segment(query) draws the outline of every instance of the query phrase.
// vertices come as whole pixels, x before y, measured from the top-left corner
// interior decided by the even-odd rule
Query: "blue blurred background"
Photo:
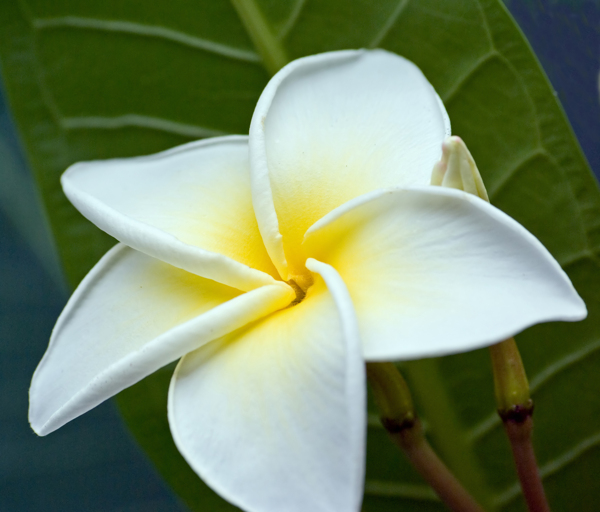
[[[38,200],[16,133],[0,82],[0,512],[46,511],[79,512],[171,512],[186,511],[185,507],[165,486],[123,425],[113,403],[109,401],[45,438],[38,438],[30,429],[27,421],[28,389],[31,376],[46,347],[51,329],[67,298],[68,294]],[[600,109],[598,79],[600,67],[600,1],[594,0],[506,0],[507,5],[529,39],[552,83],[596,176],[600,179]]]

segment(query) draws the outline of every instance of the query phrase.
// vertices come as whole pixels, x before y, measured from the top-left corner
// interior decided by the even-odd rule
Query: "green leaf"
[[[61,266],[44,211],[40,195],[33,179],[17,151],[14,141],[9,135],[10,126],[8,120],[7,113],[1,108],[0,113],[0,184],[0,212],[6,216],[24,240],[59,290],[66,294],[66,288]]]
[[[59,176],[68,165],[78,160],[150,153],[200,137],[226,133],[246,133],[255,102],[273,70],[287,59],[329,50],[359,47],[382,47],[405,56],[419,65],[446,103],[455,132],[466,140],[481,170],[493,203],[521,222],[545,244],[566,269],[589,308],[590,318],[578,324],[548,324],[531,328],[518,337],[536,401],[535,445],[550,502],[555,510],[585,510],[600,500],[597,476],[600,466],[600,401],[596,398],[600,379],[600,275],[598,271],[600,236],[600,195],[566,119],[527,42],[499,0],[382,0],[378,2],[249,0],[177,0],[140,4],[131,0],[7,0],[0,23],[0,55],[12,107],[52,224],[67,275],[74,286],[113,242],[83,219],[68,203],[59,188]],[[403,365],[433,444],[459,477],[490,510],[524,511],[508,447],[494,409],[490,367],[486,350]],[[235,511],[201,483],[174,448],[168,429],[165,411],[169,369],[164,369],[118,396],[124,418],[161,473],[192,510]],[[364,511],[440,511],[444,509],[399,452],[394,450],[376,420],[370,419]]]

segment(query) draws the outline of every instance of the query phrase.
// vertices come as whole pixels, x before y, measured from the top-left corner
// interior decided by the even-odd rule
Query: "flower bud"
[[[479,171],[471,154],[462,139],[457,136],[451,136],[446,139],[442,145],[442,158],[434,166],[432,173],[431,184],[434,185],[458,189],[477,196],[489,203],[489,199]]]

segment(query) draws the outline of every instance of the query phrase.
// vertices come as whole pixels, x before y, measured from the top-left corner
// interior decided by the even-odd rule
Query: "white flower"
[[[170,387],[168,413],[175,443],[194,470],[223,497],[252,512],[358,511],[361,503],[365,447],[365,360],[400,360],[461,352],[497,342],[539,321],[583,319],[586,308],[559,265],[533,236],[503,213],[478,198],[456,190],[427,185],[450,128],[444,106],[421,72],[409,61],[384,51],[343,51],[308,57],[290,63],[269,82],[256,107],[248,136],[221,137],[189,144],[153,156],[75,164],[62,176],[68,199],[90,220],[121,242],[104,256],[76,290],[57,323],[48,349],[34,376],[31,388],[30,422],[37,433],[45,435],[170,362],[181,358]]]

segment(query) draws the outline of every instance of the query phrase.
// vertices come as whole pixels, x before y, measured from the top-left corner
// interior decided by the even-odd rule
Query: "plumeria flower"
[[[78,287],[56,324],[48,350],[32,378],[30,420],[36,433],[46,435],[168,363],[181,358],[169,386],[168,415],[174,441],[192,468],[225,499],[251,512],[359,511],[365,470],[365,361],[402,360],[462,352],[495,343],[541,321],[583,319],[586,308],[559,265],[536,239],[519,224],[484,201],[462,191],[430,185],[431,174],[451,129],[444,106],[417,66],[398,56],[378,50],[334,52],[303,58],[290,63],[272,78],[258,101],[248,135],[206,139],[148,157],[77,163],[61,179],[66,195],[82,214],[120,242],[100,260]]]

